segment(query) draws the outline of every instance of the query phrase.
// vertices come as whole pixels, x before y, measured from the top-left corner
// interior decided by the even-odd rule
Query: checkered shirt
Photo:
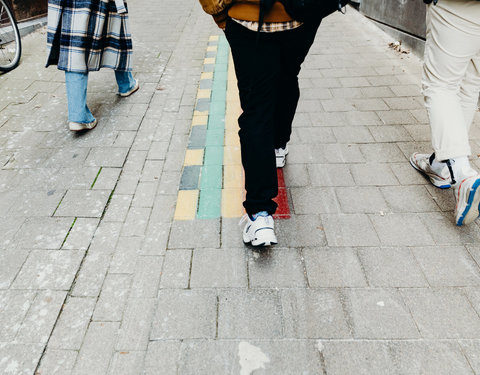
[[[128,13],[126,5],[123,0],[48,0],[48,22],[47,37],[48,57],[46,66],[57,65],[58,69],[71,72],[85,73],[89,71],[95,71],[105,67],[121,71],[132,71],[132,41],[128,25]]]
[[[269,33],[285,31],[291,30],[300,27],[303,23],[298,21],[292,20],[293,21],[279,22],[268,22],[263,24],[260,31],[262,32]],[[250,30],[257,32],[258,30],[259,23],[254,21],[247,21],[231,18],[236,22]]]

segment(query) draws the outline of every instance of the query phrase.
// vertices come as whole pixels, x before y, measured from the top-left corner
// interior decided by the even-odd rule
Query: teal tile
[[[216,101],[218,102],[213,102],[211,103],[209,113],[215,115],[224,115],[226,110],[226,102],[224,101]]]
[[[213,188],[218,189],[222,189],[223,171],[223,165],[206,165],[201,168],[200,187],[202,189],[211,189]]]
[[[207,132],[206,139],[206,143],[205,141],[206,146],[223,146],[224,144],[224,130],[222,129],[209,129]]]
[[[210,115],[208,121],[208,127],[207,125],[208,130],[213,129],[211,130],[220,129],[224,129],[225,127],[225,117],[222,113],[222,115]]]
[[[221,214],[221,189],[205,189],[200,191],[199,203],[197,217],[199,219],[210,219],[219,218]]]
[[[223,159],[224,147],[222,146],[207,146],[205,150],[204,165],[223,165]]]

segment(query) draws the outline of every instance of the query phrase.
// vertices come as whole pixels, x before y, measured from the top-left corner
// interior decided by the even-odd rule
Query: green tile
[[[211,189],[213,188],[218,189],[222,189],[223,171],[223,165],[206,165],[201,168],[200,187],[202,189]]]
[[[222,129],[209,129],[207,132],[206,139],[206,143],[205,141],[206,146],[223,146],[224,144],[224,130]]]
[[[202,219],[210,219],[219,218],[221,214],[221,189],[205,189],[200,191],[199,205],[198,208],[197,218]]]
[[[224,129],[225,127],[225,116],[223,115],[210,115],[208,121],[208,127],[207,125],[208,130],[213,129],[211,130],[220,129]]]
[[[219,115],[223,114],[224,116],[226,109],[226,102],[224,101],[216,101],[218,102],[213,102],[211,103],[209,113],[215,115]]]
[[[205,150],[204,165],[223,165],[223,159],[224,147],[222,146],[207,146]]]

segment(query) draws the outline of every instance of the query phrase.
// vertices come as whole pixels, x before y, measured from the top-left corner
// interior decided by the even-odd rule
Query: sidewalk
[[[411,54],[401,54],[387,47],[391,39],[352,9],[324,20],[301,75],[302,95],[284,174],[286,215],[276,221],[279,245],[261,254],[242,245],[237,202],[241,202],[234,115],[238,110],[221,33],[195,0],[133,0],[129,2],[134,39],[136,76],[141,81],[141,90],[128,99],[117,98],[113,72],[105,70],[91,75],[89,103],[100,123],[94,131],[79,136],[67,131],[64,75],[54,68],[44,69],[46,34],[40,30],[24,38],[24,57],[18,69],[0,77],[0,374],[74,375],[131,374],[199,374],[447,375],[480,374],[480,229],[477,223],[457,229],[453,219],[454,199],[452,192],[435,189],[407,163],[412,151],[430,151],[429,130],[420,87],[421,61]],[[480,119],[478,115],[470,133],[475,156],[480,153]]]

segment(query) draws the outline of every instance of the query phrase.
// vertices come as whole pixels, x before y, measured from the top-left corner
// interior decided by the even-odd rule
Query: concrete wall
[[[11,6],[13,2],[13,9],[16,17],[19,22],[37,17],[44,16],[47,14],[47,10],[48,2],[47,0],[8,0]]]
[[[417,54],[423,54],[425,34],[425,13],[426,7],[422,0],[360,0],[360,11],[368,17],[377,22],[378,25],[387,32],[396,40],[402,41],[402,44],[409,46]]]

